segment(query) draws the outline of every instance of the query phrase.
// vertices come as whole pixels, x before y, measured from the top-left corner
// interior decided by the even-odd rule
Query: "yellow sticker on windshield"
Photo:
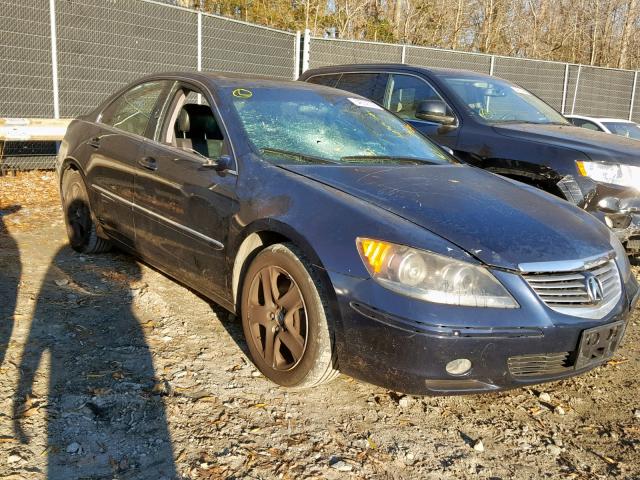
[[[241,98],[251,98],[253,94],[250,90],[245,89],[241,88],[236,88],[238,89],[233,90],[232,94],[234,97]]]

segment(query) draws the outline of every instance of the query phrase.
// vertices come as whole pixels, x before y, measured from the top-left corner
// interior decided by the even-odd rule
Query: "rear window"
[[[158,81],[138,85],[123,94],[109,105],[103,112],[100,119],[101,122],[124,131],[142,136],[144,136],[148,125],[157,102],[162,92],[168,83],[164,81]]]

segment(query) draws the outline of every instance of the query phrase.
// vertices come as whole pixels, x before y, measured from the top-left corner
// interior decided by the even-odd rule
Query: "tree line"
[[[175,0],[178,4],[216,14],[276,28],[293,31],[311,29],[312,35],[428,46],[467,51],[630,69],[640,69],[640,0]]]

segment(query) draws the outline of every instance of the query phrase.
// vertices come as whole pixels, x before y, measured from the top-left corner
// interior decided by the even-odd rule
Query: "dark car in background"
[[[575,127],[550,106],[525,89],[496,77],[465,71],[421,67],[399,64],[367,64],[324,67],[304,72],[300,80],[350,91],[367,97],[399,116],[435,142],[454,151],[456,157],[470,164],[537,187],[561,197],[597,216],[613,230],[631,254],[640,255],[640,147],[637,141]]]
[[[370,100],[347,92],[301,82],[288,82],[229,75],[182,74],[151,75],[126,87],[89,114],[71,122],[61,147],[58,168],[67,231],[73,248],[86,254],[103,251],[113,244],[130,251],[241,317],[246,341],[255,364],[270,380],[288,387],[309,387],[335,378],[338,370],[369,382],[412,393],[429,394],[483,392],[558,379],[587,371],[609,359],[622,339],[629,314],[638,300],[638,285],[620,242],[603,224],[581,210],[546,193],[458,162],[411,127]]]

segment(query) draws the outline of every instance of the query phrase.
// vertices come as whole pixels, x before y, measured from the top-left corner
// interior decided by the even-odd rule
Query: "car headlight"
[[[628,255],[624,247],[614,232],[610,231],[610,243],[614,250],[616,255],[616,261],[623,281],[627,281],[631,274],[631,268]]]
[[[356,243],[360,255],[372,278],[385,288],[406,296],[430,302],[462,306],[505,308],[519,308],[518,304],[497,279],[485,268],[434,253],[388,242],[359,237]]]
[[[577,161],[576,164],[580,175],[588,177],[596,181],[640,189],[640,167],[628,165],[620,164],[598,162],[586,161]]]

